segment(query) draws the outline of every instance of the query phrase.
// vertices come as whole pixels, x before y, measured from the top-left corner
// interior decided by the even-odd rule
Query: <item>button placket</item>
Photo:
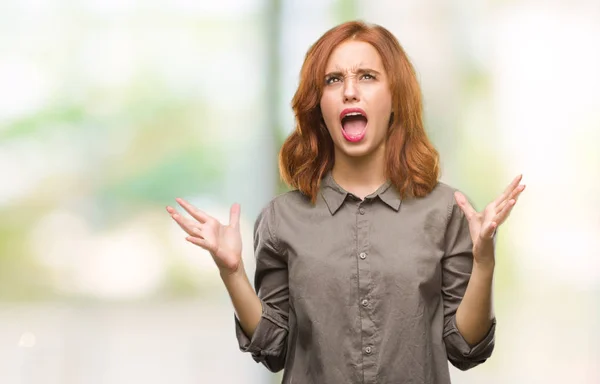
[[[367,210],[371,205],[369,201],[364,201],[359,203],[356,208],[357,242],[357,249],[354,257],[358,257],[358,261],[356,266],[358,270],[358,293],[357,308],[360,314],[361,330],[361,348],[363,357],[363,374],[365,379],[364,383],[374,383],[373,379],[366,379],[376,375],[377,367],[373,345],[378,343],[377,334],[377,326],[374,321],[373,304],[371,299],[375,298],[371,289],[373,283],[370,262],[366,260],[368,255],[367,250],[371,249],[369,236],[371,226],[370,219],[371,213],[367,214]]]

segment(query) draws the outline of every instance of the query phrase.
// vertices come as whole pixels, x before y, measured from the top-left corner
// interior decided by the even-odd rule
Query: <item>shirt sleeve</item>
[[[494,317],[490,329],[485,337],[475,345],[469,345],[460,333],[456,325],[456,311],[465,293],[471,274],[473,262],[473,256],[472,252],[473,246],[469,230],[468,222],[462,210],[457,204],[453,197],[448,209],[449,219],[445,237],[445,255],[442,262],[442,293],[444,304],[444,329],[443,336],[449,361],[458,369],[465,370],[472,368],[486,361],[491,355],[494,348],[495,338],[496,319]]]
[[[250,353],[255,361],[263,364],[272,372],[280,371],[284,366],[286,356],[288,328],[289,293],[288,280],[288,273],[286,256],[281,252],[276,239],[273,235],[274,223],[274,216],[273,205],[272,203],[261,212],[255,223],[254,230],[254,246],[256,262],[256,268],[254,282],[256,291],[262,305],[262,316],[251,339],[245,334],[236,315],[235,318],[236,335],[241,351]]]

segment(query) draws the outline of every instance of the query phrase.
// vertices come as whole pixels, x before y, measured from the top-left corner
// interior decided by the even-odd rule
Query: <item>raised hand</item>
[[[216,219],[195,207],[183,199],[179,198],[176,200],[181,207],[191,215],[192,219],[184,217],[177,212],[173,207],[167,206],[167,210],[180,227],[188,234],[186,240],[210,252],[217,266],[222,273],[233,273],[237,271],[241,264],[242,241],[239,227],[240,209],[240,204],[233,204],[230,210],[230,217],[228,225],[223,225]]]
[[[470,233],[473,243],[473,253],[476,261],[491,261],[486,259],[493,256],[493,252],[486,252],[486,250],[493,250],[493,237],[498,227],[506,220],[516,203],[520,194],[525,189],[525,185],[520,184],[523,175],[519,175],[511,182],[501,195],[492,202],[487,205],[483,211],[477,212],[469,203],[464,195],[459,192],[455,192],[455,199],[467,218],[469,225]]]

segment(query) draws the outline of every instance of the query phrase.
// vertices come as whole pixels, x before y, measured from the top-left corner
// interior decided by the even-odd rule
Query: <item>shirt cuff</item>
[[[234,315],[236,335],[241,352],[249,352],[257,362],[263,361],[265,356],[279,356],[284,353],[285,343],[288,331],[288,326],[280,318],[276,311],[267,305],[263,303],[262,307],[263,311],[259,322],[251,339],[249,338],[244,331],[236,315]]]
[[[496,319],[492,319],[492,324],[488,332],[483,339],[474,345],[469,345],[457,328],[456,323],[456,318],[454,315],[444,336],[449,358],[452,364],[461,370],[465,370],[471,368],[484,362],[491,356],[495,343],[495,337]]]

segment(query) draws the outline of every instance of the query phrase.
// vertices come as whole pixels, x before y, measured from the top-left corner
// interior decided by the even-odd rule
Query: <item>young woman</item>
[[[463,371],[487,360],[494,346],[495,318],[492,307],[492,283],[495,263],[494,236],[498,226],[504,222],[524,188],[517,176],[501,195],[481,212],[475,211],[462,194],[439,181],[439,158],[423,128],[421,94],[413,68],[395,37],[384,28],[351,21],[327,31],[308,51],[301,73],[300,84],[292,103],[297,125],[280,150],[280,175],[294,189],[273,199],[264,209],[255,223],[256,295],[242,265],[239,224],[240,206],[232,205],[229,225],[225,225],[181,199],[176,200],[193,218],[184,218],[172,206],[166,209],[188,234],[187,240],[211,252],[234,306],[237,335],[241,349],[273,371],[284,369],[283,383],[450,383],[448,360]]]

